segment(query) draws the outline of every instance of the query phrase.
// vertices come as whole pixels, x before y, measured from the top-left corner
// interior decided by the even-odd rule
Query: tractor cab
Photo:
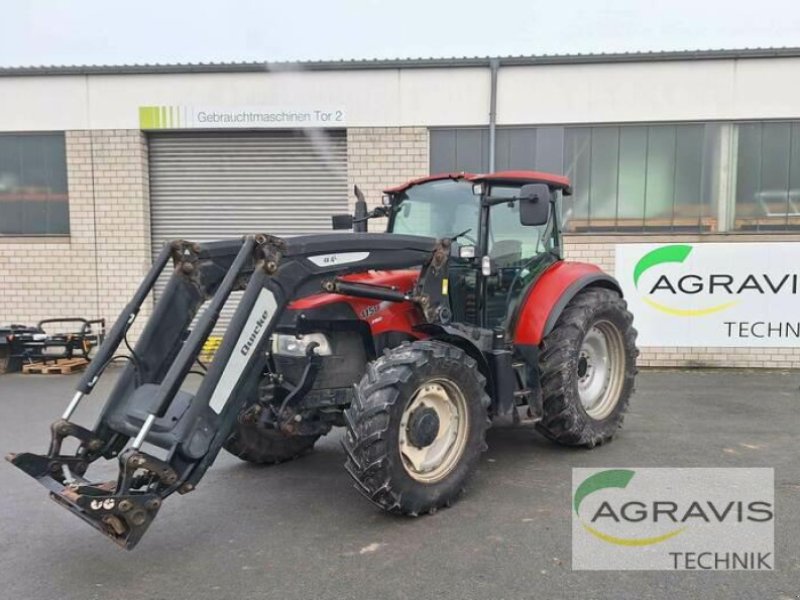
[[[520,295],[544,269],[562,258],[558,215],[559,195],[571,193],[566,177],[530,171],[511,171],[488,175],[458,174],[437,175],[412,181],[385,191],[382,212],[388,216],[387,232],[453,240],[449,279],[450,297],[454,320],[488,328],[504,326],[518,304]]]

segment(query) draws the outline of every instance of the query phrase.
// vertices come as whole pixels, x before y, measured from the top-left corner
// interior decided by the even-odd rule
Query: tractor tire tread
[[[450,344],[427,340],[406,343],[385,352],[368,366],[361,382],[355,386],[352,404],[345,412],[345,434],[342,441],[346,456],[345,468],[355,482],[355,488],[371,502],[386,512],[415,516],[423,512],[430,513],[439,508],[450,506],[463,489],[463,480],[454,489],[438,496],[429,505],[411,501],[394,487],[389,454],[389,422],[401,396],[400,386],[407,385],[417,370],[424,368],[433,361],[457,362],[461,370],[473,377],[480,390],[480,405],[483,416],[475,429],[479,442],[475,445],[480,453],[486,449],[485,432],[490,423],[486,415],[490,400],[485,390],[485,377],[478,371],[477,363],[462,350]]]
[[[616,292],[607,288],[593,287],[583,290],[570,300],[551,331],[543,340],[540,346],[539,362],[541,382],[544,400],[543,417],[536,427],[547,439],[564,445],[594,448],[610,441],[622,426],[634,388],[638,351],[635,344],[637,332],[633,326],[633,316],[627,309],[627,302]],[[618,402],[612,414],[604,422],[596,421],[587,416],[581,407],[572,377],[573,371],[577,372],[577,353],[586,328],[599,313],[614,315],[622,334],[626,360],[623,385]]]
[[[254,425],[238,424],[223,446],[228,452],[247,462],[262,465],[268,465],[284,463],[304,456],[311,452],[314,445],[320,436],[316,435],[304,436],[287,436],[276,430],[272,429],[260,428],[256,431]],[[254,431],[244,431],[248,427]]]

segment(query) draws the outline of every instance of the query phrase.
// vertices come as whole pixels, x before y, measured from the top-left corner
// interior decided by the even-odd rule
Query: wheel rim
[[[608,416],[614,409],[618,402],[623,382],[625,360],[623,340],[618,328],[608,321],[599,321],[592,326],[586,334],[581,345],[578,362],[578,389],[580,401],[587,414],[593,419],[600,420]]]
[[[413,395],[402,415],[399,434],[399,446],[403,465],[407,473],[415,480],[426,483],[432,483],[443,479],[455,468],[464,452],[469,424],[466,398],[455,383],[446,379],[432,379],[419,387]],[[439,425],[434,433],[430,427],[432,420]],[[424,434],[419,433],[421,424]]]

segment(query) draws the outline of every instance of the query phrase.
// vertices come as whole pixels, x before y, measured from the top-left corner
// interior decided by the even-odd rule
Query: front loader
[[[531,419],[546,436],[563,444],[593,447],[611,439],[621,422],[632,392],[636,357],[635,330],[616,281],[592,265],[562,261],[557,207],[560,194],[570,192],[566,178],[525,171],[481,175],[453,174],[416,180],[387,191],[384,205],[368,213],[360,197],[355,215],[334,216],[334,227],[353,228],[353,232],[280,238],[264,234],[200,244],[179,240],[165,246],[83,375],[65,412],[53,425],[47,454],[11,454],[7,459],[48,488],[52,498],[127,549],[136,546],[168,495],[193,491],[222,448],[254,463],[277,463],[301,455],[334,426],[345,426],[346,467],[360,492],[384,510],[411,515],[430,513],[455,501],[485,448],[485,431],[494,416]],[[127,361],[92,430],[70,420],[80,401],[91,393],[108,365],[119,358]],[[171,261],[173,272],[134,348],[126,354],[115,354],[159,276]],[[197,357],[233,291],[244,291],[213,360],[207,367]],[[119,462],[115,480],[96,482],[86,476],[91,463],[101,459]],[[388,217],[387,233],[366,233],[366,221],[373,217]],[[187,375],[200,369],[204,377],[195,393],[183,388]],[[69,437],[78,441],[74,453],[61,450]]]

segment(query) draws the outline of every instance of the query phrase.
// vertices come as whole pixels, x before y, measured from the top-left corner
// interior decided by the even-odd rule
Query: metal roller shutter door
[[[198,242],[235,237],[251,233],[266,233],[285,236],[331,231],[331,214],[347,212],[347,156],[345,131],[300,130],[295,131],[241,132],[182,132],[153,134],[149,136],[149,152],[152,250],[155,256],[165,241],[180,238]],[[216,333],[221,332],[235,307],[234,297],[222,314]],[[164,287],[165,277],[156,287],[156,295]]]

